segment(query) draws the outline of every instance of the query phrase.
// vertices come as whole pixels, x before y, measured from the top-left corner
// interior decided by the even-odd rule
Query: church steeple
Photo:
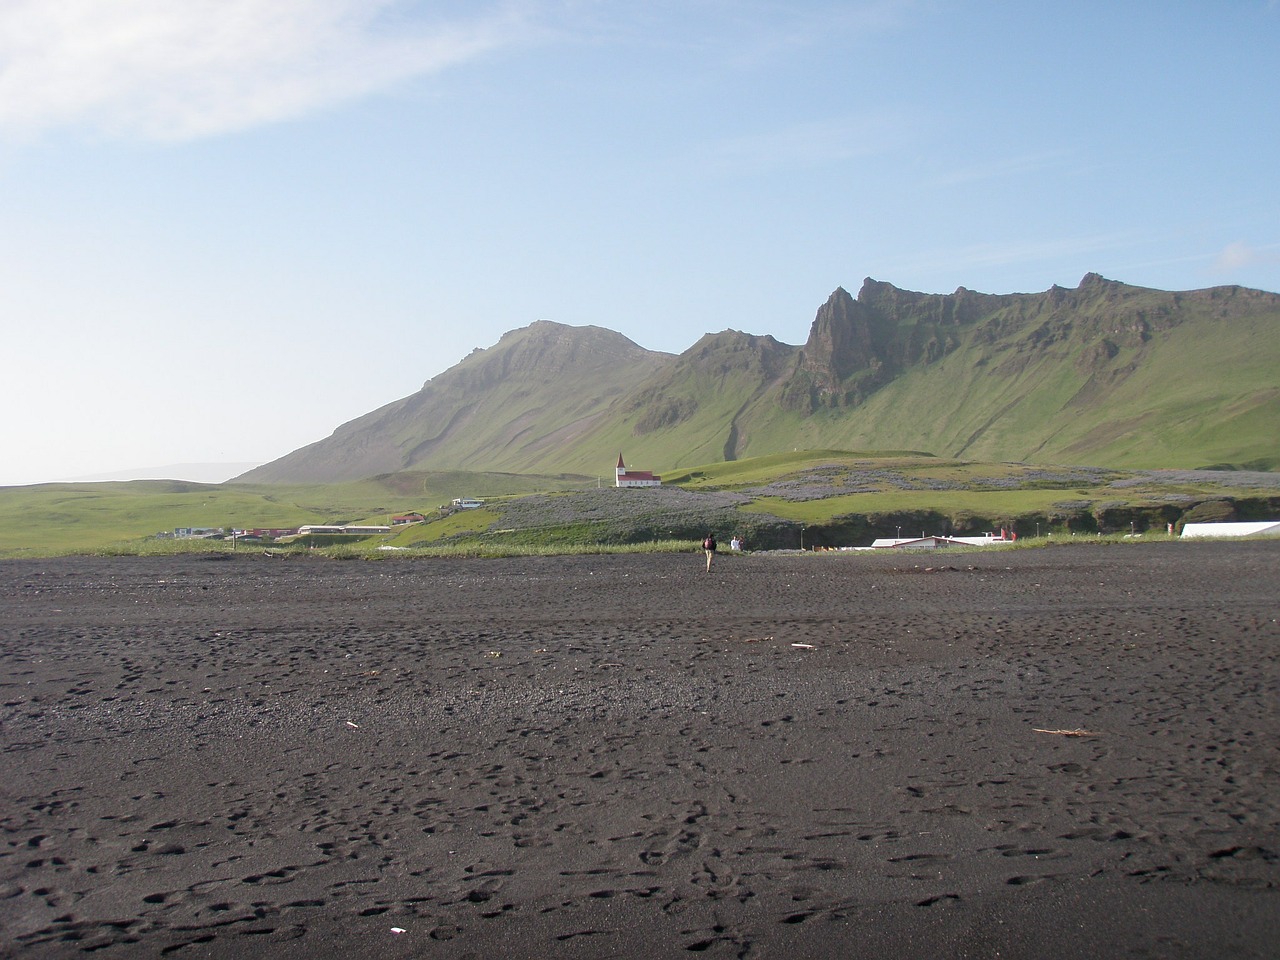
[[[619,453],[616,469],[616,487],[652,487],[661,486],[661,478],[646,471],[628,471],[625,465],[622,454]]]

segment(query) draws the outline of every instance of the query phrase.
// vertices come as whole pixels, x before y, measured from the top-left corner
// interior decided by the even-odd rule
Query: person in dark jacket
[[[717,549],[717,543],[713,534],[709,532],[703,542],[703,549],[706,555],[707,564],[706,569],[708,573],[711,569],[712,561]]]

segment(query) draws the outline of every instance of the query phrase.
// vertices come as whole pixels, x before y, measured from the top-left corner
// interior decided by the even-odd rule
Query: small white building
[[[620,452],[616,467],[616,487],[661,487],[661,478],[649,472],[639,471],[629,471],[624,464],[623,457]]]
[[[1012,545],[1016,540],[986,535],[979,537],[949,537],[936,535],[917,538],[883,538],[875,540],[871,546],[875,549],[936,549],[957,546],[991,546]]]
[[[389,533],[391,527],[383,525],[364,525],[348,524],[346,525],[303,525],[298,528],[298,535],[302,536],[322,534],[329,535],[353,535],[368,536]]]
[[[1280,536],[1280,519],[1271,521],[1188,523],[1184,525],[1181,536],[1185,538],[1271,536]]]

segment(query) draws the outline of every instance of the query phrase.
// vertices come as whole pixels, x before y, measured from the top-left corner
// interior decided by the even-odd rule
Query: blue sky
[[[382,0],[8,0],[0,9],[0,310],[4,334],[0,485],[190,463],[262,462],[328,435],[337,425],[402,396],[504,333],[539,319],[612,328],[648,348],[681,353],[706,332],[732,328],[802,344],[817,308],[838,285],[855,292],[867,275],[921,292],[1026,292],[1076,284],[1087,271],[1137,285],[1183,290],[1229,283],[1280,291],[1280,110],[1275,93],[1280,49],[1280,4],[1274,0],[1046,4],[890,0],[837,2],[512,0],[500,3]]]

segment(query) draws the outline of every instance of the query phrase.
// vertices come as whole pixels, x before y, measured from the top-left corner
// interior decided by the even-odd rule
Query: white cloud
[[[1213,272],[1221,274],[1232,274],[1248,268],[1264,265],[1272,266],[1280,264],[1280,254],[1272,247],[1256,248],[1241,241],[1237,241],[1229,244],[1217,254],[1211,266]]]
[[[0,6],[0,132],[29,135],[60,126],[87,125],[114,134],[188,140],[296,117],[328,105],[357,98],[412,78],[444,69],[521,39],[525,26],[511,7],[453,22],[423,22],[399,0],[8,0]]]

